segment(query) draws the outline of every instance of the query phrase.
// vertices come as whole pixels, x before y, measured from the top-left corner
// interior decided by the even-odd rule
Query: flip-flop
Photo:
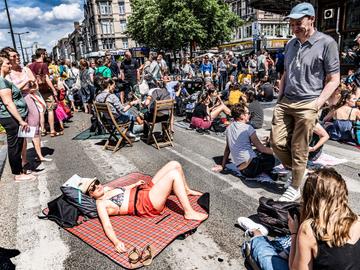
[[[133,265],[137,264],[141,259],[141,255],[137,248],[135,246],[133,249],[129,251],[128,256],[129,263]]]
[[[51,132],[50,135],[52,137],[54,137],[62,135],[61,133],[57,132]]]
[[[154,249],[151,245],[147,245],[143,250],[141,256],[141,262],[144,266],[148,266],[152,263],[153,257]]]

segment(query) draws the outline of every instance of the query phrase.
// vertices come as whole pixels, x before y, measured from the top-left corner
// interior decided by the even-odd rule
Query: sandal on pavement
[[[30,175],[23,175],[25,174],[21,175],[15,176],[14,181],[18,183],[23,182],[29,181],[33,181],[36,180],[37,177],[33,175],[29,174]]]
[[[51,132],[50,135],[52,137],[54,137],[62,135],[61,133],[57,132]]]
[[[141,261],[144,266],[148,266],[152,263],[153,257],[153,253],[154,251],[151,245],[147,245],[143,250],[141,256]]]
[[[129,263],[132,264],[137,264],[141,259],[141,255],[137,248],[135,246],[133,249],[129,251],[128,255]]]

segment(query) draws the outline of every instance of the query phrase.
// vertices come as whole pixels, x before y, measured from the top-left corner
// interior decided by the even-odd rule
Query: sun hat
[[[93,178],[81,178],[78,183],[78,189],[80,189],[83,193],[87,193],[88,190],[92,183],[96,181],[98,179],[95,177]]]
[[[315,11],[313,5],[309,3],[305,2],[298,4],[294,7],[292,9],[289,15],[284,18],[286,19],[299,19],[305,16],[315,16]]]

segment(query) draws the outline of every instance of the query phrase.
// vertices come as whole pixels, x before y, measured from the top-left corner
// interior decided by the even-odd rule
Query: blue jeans
[[[275,248],[268,239],[267,237],[263,236],[256,236],[251,241],[251,255],[258,265],[262,270],[289,270],[288,261],[280,256],[279,255]]]
[[[129,127],[129,131],[133,132],[134,122],[136,121],[136,117],[132,115],[129,111],[127,111],[121,114],[116,118],[117,122],[121,123],[125,123],[129,121],[131,122],[130,126]]]

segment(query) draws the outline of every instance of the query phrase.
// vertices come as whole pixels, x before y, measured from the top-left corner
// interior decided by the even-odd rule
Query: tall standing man
[[[120,98],[122,103],[123,103],[129,98],[129,94],[130,92],[140,79],[139,65],[137,61],[136,60],[132,58],[132,55],[130,51],[126,51],[125,54],[125,58],[122,62],[120,68],[120,73],[121,79],[126,81],[125,94],[123,90],[120,93]]]
[[[279,95],[278,102],[274,109],[272,124],[271,139],[271,144],[275,154],[281,161],[284,166],[292,170],[292,183],[278,200],[280,201],[294,201],[300,198],[300,189],[306,170],[308,156],[309,142],[318,117],[318,111],[339,85],[340,81],[340,75],[339,52],[337,44],[333,38],[318,31],[314,28],[315,16],[314,7],[309,3],[300,3],[293,8],[287,18],[290,19],[290,26],[295,37],[289,41],[285,49],[285,70],[280,83]]]

